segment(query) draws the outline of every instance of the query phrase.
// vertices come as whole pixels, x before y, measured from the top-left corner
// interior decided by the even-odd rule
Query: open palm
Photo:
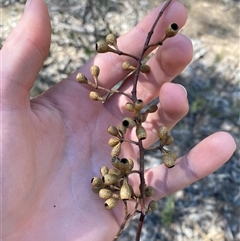
[[[120,96],[114,96],[104,105],[89,100],[89,90],[75,81],[76,73],[47,91],[39,97],[29,100],[29,92],[49,50],[51,28],[47,9],[42,0],[33,0],[27,7],[19,24],[11,33],[1,51],[2,62],[1,77],[1,100],[2,186],[2,240],[6,241],[59,240],[103,241],[112,240],[118,229],[123,217],[121,204],[114,212],[104,210],[103,201],[91,192],[90,181],[93,176],[99,175],[99,168],[103,165],[108,165],[110,158],[110,148],[106,143],[110,136],[106,131],[109,124],[118,124],[123,117],[125,113],[122,107],[126,101],[126,97]],[[161,123],[171,128],[187,113],[188,107],[186,95],[183,87],[169,82],[190,62],[192,55],[192,47],[190,42],[184,35],[180,35],[167,41],[148,62],[151,67],[151,73],[139,81],[138,95],[147,103],[159,95],[161,104],[158,113],[151,115],[147,121],[146,127],[149,133],[145,146],[153,143],[155,139],[153,127]],[[177,165],[172,169],[167,169],[162,165],[146,172],[146,182],[155,187],[157,191],[154,198],[158,199],[168,194],[176,191],[207,175],[215,170],[229,159],[235,149],[235,143],[231,136],[220,131],[204,140],[187,154],[177,160]],[[119,68],[123,58],[112,54],[103,54],[95,57],[78,70],[89,77],[89,69],[92,64],[98,65],[101,69],[100,78],[100,84],[110,88],[127,74]],[[119,47],[138,56],[147,33],[161,6],[150,14],[133,30],[119,39]],[[170,23],[175,22],[183,26],[187,18],[185,8],[179,3],[174,1],[156,28],[153,38],[158,41],[163,35],[165,27]],[[127,146],[122,153],[128,157],[133,158],[137,156],[137,150]],[[130,90],[131,78],[122,86],[125,91]]]

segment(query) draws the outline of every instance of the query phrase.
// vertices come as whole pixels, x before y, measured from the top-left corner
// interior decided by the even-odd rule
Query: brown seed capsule
[[[170,145],[174,142],[174,138],[172,136],[168,135],[164,143],[164,145]]]
[[[101,178],[97,177],[93,177],[91,181],[91,185],[94,187],[102,187],[103,186],[103,182]]]
[[[118,138],[113,137],[111,138],[110,138],[108,142],[109,146],[113,147],[117,145],[120,141]]]
[[[158,203],[155,201],[153,200],[149,203],[148,208],[148,212],[152,212],[156,210],[158,207]]]
[[[132,198],[132,189],[128,183],[127,180],[127,178],[124,178],[122,186],[120,190],[120,198],[123,200],[128,200]]]
[[[158,136],[162,145],[164,144],[166,140],[168,135],[168,131],[167,127],[163,126],[160,126],[158,130]]]
[[[134,112],[135,109],[133,103],[129,102],[128,101],[125,105],[125,109],[131,112]]]
[[[135,111],[138,112],[143,108],[143,101],[140,99],[138,99],[134,104]]]
[[[100,68],[98,66],[94,65],[92,67],[91,65],[90,71],[91,75],[95,78],[97,78],[98,77],[100,72]]]
[[[168,26],[165,33],[168,38],[175,36],[178,32],[179,31],[179,27],[176,23],[172,23],[169,25]]]
[[[99,94],[99,93],[95,91],[91,91],[89,95],[90,99],[91,99],[95,101],[102,101],[103,99]]]
[[[105,42],[97,42],[96,45],[96,51],[99,53],[115,52],[116,52],[115,50],[108,46],[109,45]]]
[[[134,70],[137,68],[135,67],[134,67],[130,61],[124,61],[122,64],[122,68],[125,70]]]
[[[92,186],[92,191],[95,193],[99,193],[99,192],[102,187],[98,187]]]
[[[88,84],[89,81],[88,80],[84,74],[80,73],[78,73],[76,77],[76,81],[79,83],[86,84]]]
[[[136,135],[139,140],[143,140],[147,138],[147,133],[145,129],[139,124],[138,123],[136,130]]]
[[[117,39],[115,35],[113,34],[108,34],[106,37],[106,43],[113,46],[117,49],[118,49],[117,43]]]
[[[170,38],[174,36],[178,33],[179,29],[178,25],[175,23],[170,23],[172,24],[168,25],[167,29],[166,27],[165,35],[161,41],[162,42],[163,42],[168,38]]]
[[[118,127],[113,126],[115,125],[110,125],[107,130],[109,134],[113,135],[114,136],[119,136],[119,132],[117,128]]]
[[[111,155],[112,157],[119,156],[121,152],[121,144],[123,143],[119,142],[118,144],[113,147],[111,151]]]
[[[145,64],[143,65],[141,65],[140,70],[142,73],[149,73],[150,71],[150,66]]]
[[[154,193],[154,188],[152,186],[148,186],[145,188],[145,192],[144,192],[146,197],[149,197],[153,195]]]
[[[158,110],[158,106],[154,104],[155,105],[150,105],[147,109],[146,111],[149,113],[153,113],[157,111]]]
[[[123,135],[124,137],[125,132],[126,134],[127,128],[121,123],[123,122],[121,122],[118,127],[118,130],[122,137]]]
[[[170,151],[166,151],[168,152],[163,152],[162,155],[162,160],[166,167],[170,168],[174,167],[175,163],[175,162],[177,158],[175,154],[176,153],[174,153]]]
[[[109,170],[110,169],[106,166],[102,166],[100,169],[100,172],[102,176],[103,176],[107,174],[108,174]]]
[[[120,162],[120,158],[118,156],[114,156],[113,158],[112,156],[111,162],[113,166],[114,167],[118,169]]]
[[[122,175],[120,171],[121,170],[119,170],[115,168],[110,168],[108,174],[113,174],[119,177]]]
[[[102,179],[103,183],[106,185],[111,185],[118,181],[118,177],[119,178],[117,175],[111,174],[107,173],[109,174],[104,175]]]
[[[135,123],[134,119],[129,117],[125,117],[122,121],[122,125],[126,128],[130,128],[134,127],[136,123]]]
[[[114,208],[114,206],[115,208],[117,204],[119,199],[112,197],[106,200],[104,205],[106,209],[110,210]]]
[[[140,121],[141,123],[145,122],[149,113],[147,112],[143,112],[145,113],[141,113],[140,116]]]
[[[133,167],[134,167],[134,163],[132,159],[128,158],[129,159],[125,158],[123,158],[119,161],[118,165],[119,166],[115,168],[119,169],[122,174],[126,174],[132,171]]]
[[[112,197],[113,193],[112,191],[106,188],[101,188],[103,189],[100,189],[99,193],[99,197],[103,199],[108,199],[108,198]]]

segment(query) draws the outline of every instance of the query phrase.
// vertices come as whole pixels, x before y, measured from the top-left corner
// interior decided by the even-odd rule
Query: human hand
[[[115,96],[104,105],[89,100],[89,90],[76,82],[75,77],[78,71],[89,77],[89,68],[93,63],[101,67],[100,84],[110,88],[126,74],[120,67],[122,58],[112,54],[97,55],[74,74],[35,99],[29,100],[29,92],[49,50],[51,29],[48,13],[45,5],[42,0],[35,0],[30,2],[19,24],[11,33],[1,51],[1,55],[3,60],[1,72],[1,110],[2,176],[2,237],[4,241],[61,240],[93,240],[103,241],[112,240],[118,229],[123,217],[121,204],[114,212],[105,210],[103,203],[91,190],[90,181],[93,176],[98,176],[100,166],[109,164],[110,156],[110,149],[106,143],[110,136],[106,131],[109,124],[118,124],[125,114],[119,110],[125,103],[125,96]],[[181,86],[169,82],[180,73],[190,61],[192,56],[192,47],[190,41],[184,36],[179,34],[165,43],[149,61],[151,72],[146,79],[140,79],[138,92],[146,103],[159,95],[161,105],[158,112],[149,116],[146,127],[150,131],[154,125],[164,124],[170,129],[187,113],[188,109],[186,94]],[[154,199],[159,199],[170,193],[174,192],[211,173],[229,159],[235,149],[234,139],[226,133],[220,132],[205,139],[187,154],[177,160],[176,167],[169,169],[162,165],[146,171],[146,182],[157,190]],[[132,31],[119,39],[119,46],[126,51],[139,54],[147,33],[161,6],[146,18]],[[175,22],[182,28],[187,18],[185,9],[179,2],[173,2],[157,26],[153,39],[157,40],[162,37],[166,26],[170,23]],[[137,156],[136,149],[131,148],[125,149],[124,153],[133,158]],[[150,133],[145,145],[151,145],[155,139],[154,133]],[[130,81],[123,86],[124,90],[130,89]]]

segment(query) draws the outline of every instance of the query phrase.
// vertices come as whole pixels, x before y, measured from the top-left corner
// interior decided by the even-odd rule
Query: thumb
[[[26,4],[23,16],[15,29],[13,29],[7,38],[1,51],[2,61],[2,69],[0,70],[2,78],[2,101],[7,105],[17,107],[29,104],[29,92],[34,83],[36,77],[49,51],[51,32],[51,28],[49,16],[47,8],[43,0],[28,0]]]

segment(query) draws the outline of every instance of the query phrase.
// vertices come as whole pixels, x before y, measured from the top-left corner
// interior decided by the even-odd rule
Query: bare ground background
[[[173,129],[172,134],[176,140],[174,148],[178,155],[182,155],[202,139],[216,131],[223,130],[232,133],[239,147],[240,104],[239,91],[240,87],[239,70],[239,28],[240,2],[232,0],[194,1],[182,0],[189,12],[189,19],[186,26],[180,31],[186,34],[192,39],[195,53],[191,64],[174,81],[183,84],[188,91],[190,110],[187,116]],[[148,216],[143,230],[142,241],[240,241],[240,152],[238,148],[230,160],[216,172],[196,183],[174,194],[159,201],[159,210]],[[31,92],[32,97],[36,96],[74,71],[95,53],[95,42],[110,32],[120,35],[128,31],[152,9],[160,3],[155,0],[131,0],[127,1],[105,0],[98,1],[90,0],[45,0],[48,5],[52,24],[52,42],[50,52]],[[22,13],[25,1],[1,0],[1,27],[0,45],[1,47],[10,30],[16,25]],[[120,239],[120,241],[134,240],[135,229],[138,221],[134,219]],[[156,165],[161,162],[158,154],[150,153],[146,158],[149,165]]]

